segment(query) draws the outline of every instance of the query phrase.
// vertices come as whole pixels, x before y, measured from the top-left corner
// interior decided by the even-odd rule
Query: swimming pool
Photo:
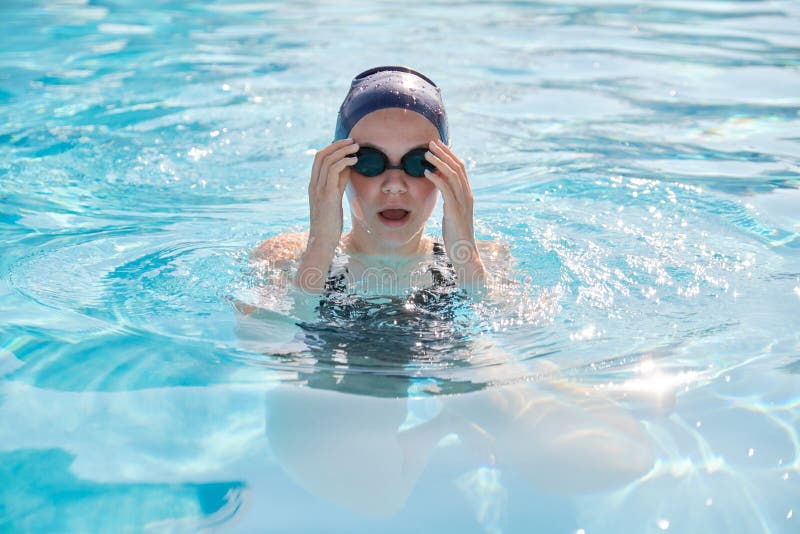
[[[241,532],[658,532],[797,532],[800,507],[800,59],[800,2],[410,2],[203,2],[70,0],[61,2],[3,2],[0,8],[0,273],[0,530],[18,532],[220,531]],[[494,287],[497,300],[467,300],[418,336],[388,323],[371,332],[345,331],[342,351],[312,351],[295,337],[305,319],[274,274],[248,262],[247,252],[265,237],[304,226],[307,216],[306,181],[314,151],[331,140],[337,107],[353,74],[378,64],[406,64],[427,73],[444,89],[454,149],[467,162],[475,193],[478,236],[511,244],[516,270]],[[259,305],[260,312],[243,317],[232,302]]]

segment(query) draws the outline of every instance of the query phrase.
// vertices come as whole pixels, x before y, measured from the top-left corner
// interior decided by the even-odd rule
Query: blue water
[[[0,9],[0,531],[17,532],[377,532],[798,532],[800,500],[800,2],[452,2],[178,2],[146,0],[5,2]],[[466,161],[475,196],[477,233],[511,246],[512,271],[494,272],[489,296],[458,301],[417,323],[320,324],[313,299],[295,296],[281,273],[247,259],[261,239],[307,225],[306,188],[313,152],[331,140],[337,108],[353,75],[378,64],[407,64],[429,75],[441,86],[450,115],[453,150]],[[438,234],[439,207],[428,230]]]

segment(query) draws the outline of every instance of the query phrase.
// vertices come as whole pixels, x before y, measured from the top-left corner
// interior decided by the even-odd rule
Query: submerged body
[[[465,167],[446,144],[447,127],[429,107],[417,111],[362,102],[361,113],[341,113],[336,137],[346,136],[316,153],[309,186],[310,222],[309,232],[280,234],[262,243],[253,254],[273,266],[295,272],[294,285],[316,297],[313,318],[296,323],[301,328],[285,352],[270,355],[297,372],[296,380],[312,393],[286,386],[270,391],[269,439],[279,463],[308,491],[368,515],[390,515],[401,509],[432,452],[442,444],[454,442],[489,465],[514,465],[528,480],[551,491],[580,492],[618,486],[646,473],[653,463],[652,448],[640,425],[604,397],[586,396],[584,391],[561,391],[513,382],[517,377],[556,371],[546,359],[515,366],[515,357],[482,336],[468,289],[484,289],[487,273],[504,273],[510,258],[507,247],[491,242],[478,242],[474,235],[473,198]],[[440,194],[444,202],[441,239],[423,234]],[[352,218],[353,228],[342,236],[342,203],[346,192]],[[575,475],[565,478],[550,467],[566,462],[578,465]],[[476,354],[491,355],[488,360],[505,364],[480,366]],[[355,478],[363,482],[343,491],[340,480]],[[586,468],[600,458],[601,469]],[[433,171],[419,161],[420,152]]]

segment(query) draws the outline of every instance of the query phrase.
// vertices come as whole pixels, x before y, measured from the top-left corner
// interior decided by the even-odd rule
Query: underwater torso
[[[458,286],[455,272],[441,243],[434,242],[432,256],[421,263],[417,278],[412,275],[412,285],[406,288],[391,287],[392,279],[389,275],[386,284],[380,284],[379,274],[384,270],[367,271],[365,275],[374,277],[371,284],[361,275],[359,283],[354,283],[355,275],[348,267],[350,258],[343,254],[337,255],[329,271],[324,292],[317,307],[319,321],[298,323],[303,330],[303,341],[316,359],[316,372],[304,376],[309,386],[357,393],[396,397],[406,397],[414,384],[415,369],[444,368],[459,364],[458,350],[468,351],[470,340],[469,330],[470,298]],[[437,380],[437,389],[458,391],[472,391],[476,386],[470,382]],[[380,291],[381,287],[392,291]]]

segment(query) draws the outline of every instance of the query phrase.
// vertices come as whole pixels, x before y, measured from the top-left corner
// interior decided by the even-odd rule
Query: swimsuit
[[[350,325],[354,322],[368,321],[371,325],[381,325],[389,322],[395,325],[402,324],[410,327],[432,315],[441,319],[452,306],[454,299],[459,299],[460,293],[457,289],[456,275],[441,243],[433,242],[433,258],[427,270],[431,275],[433,283],[430,287],[410,290],[403,296],[367,296],[357,295],[348,289],[347,280],[348,270],[339,257],[334,263],[325,284],[325,291],[318,308],[321,319],[336,324],[346,324]]]
[[[464,292],[458,289],[455,272],[441,243],[434,242],[433,257],[427,269],[433,280],[432,286],[408,290],[403,296],[359,295],[348,288],[346,256],[337,256],[330,270],[318,309],[320,321],[298,323],[303,330],[303,341],[316,361],[313,372],[300,374],[311,387],[384,397],[405,397],[418,381],[432,381],[440,391],[455,392],[471,391],[483,387],[469,381],[437,378],[430,375],[437,369],[463,365],[460,358],[452,359],[456,352],[468,351],[471,344],[470,317],[471,302]]]

